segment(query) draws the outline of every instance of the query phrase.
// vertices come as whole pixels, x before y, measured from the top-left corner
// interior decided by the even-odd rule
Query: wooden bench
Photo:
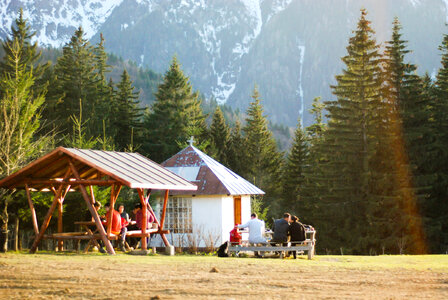
[[[44,235],[44,238],[49,239],[101,239],[101,235],[98,233],[92,234],[88,232],[68,232],[64,233],[57,233]],[[156,233],[160,234],[161,233],[165,234],[169,234],[170,230],[160,230],[155,228],[153,229],[147,229],[144,235],[141,230],[135,230],[126,232],[126,237],[149,237],[151,234]],[[119,236],[115,234],[111,233],[108,237],[109,240],[117,240]]]
[[[316,244],[315,235],[316,231],[306,231],[307,235],[310,237],[298,245],[291,246],[289,242],[287,246],[283,246],[271,245],[270,244],[259,246],[253,245],[245,246],[241,245],[229,246],[228,250],[230,254],[232,252],[237,253],[246,251],[259,252],[280,252],[280,258],[283,258],[284,254],[282,253],[288,251],[298,251],[307,252],[308,259],[312,259],[314,255],[315,249],[315,242]]]
[[[69,240],[90,240],[84,251],[86,254],[92,245],[94,245],[100,248],[100,246],[96,240],[100,240],[102,237],[95,229],[91,230],[88,226],[95,226],[95,223],[90,221],[79,221],[74,224],[79,225],[86,231],[75,232],[71,232],[47,234],[42,237],[46,239]],[[169,234],[170,230],[161,230],[158,228],[150,228],[152,229],[147,229],[144,235],[141,230],[135,230],[127,231],[126,237],[132,237],[136,238],[149,237],[154,233],[161,234]],[[118,240],[120,235],[118,235],[111,233],[108,235],[106,235],[109,240]],[[126,242],[127,247],[129,247],[127,244]]]

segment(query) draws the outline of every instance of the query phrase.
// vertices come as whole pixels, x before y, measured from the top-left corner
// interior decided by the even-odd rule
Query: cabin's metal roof
[[[264,194],[263,191],[246,180],[196,148],[190,145],[169,159],[162,163],[164,167],[180,175],[188,174],[188,179],[198,186],[198,190],[188,194],[205,195],[219,194],[240,195],[249,195]],[[192,173],[197,174],[195,180],[192,177]]]
[[[188,181],[149,159],[137,153],[132,153],[108,151],[67,148],[59,147],[23,168],[0,181],[0,187],[15,188],[22,188],[27,184],[32,188],[40,190],[47,187],[42,184],[31,184],[34,182],[45,179],[54,180],[61,180],[69,166],[69,161],[71,161],[79,171],[81,179],[85,180],[100,179],[107,177],[131,188],[140,188],[168,190],[195,190],[198,188]]]

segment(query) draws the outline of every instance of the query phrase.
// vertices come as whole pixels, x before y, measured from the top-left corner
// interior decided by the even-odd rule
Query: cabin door
[[[241,196],[235,196],[234,199],[234,224],[240,224],[242,223],[241,218]]]

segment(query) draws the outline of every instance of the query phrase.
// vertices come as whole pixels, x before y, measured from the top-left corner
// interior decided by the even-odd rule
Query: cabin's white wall
[[[222,195],[206,195],[202,196],[197,196],[192,198],[192,212],[193,234],[200,234],[203,238],[198,247],[204,247],[212,241],[217,241],[218,244],[221,240],[222,232],[222,223],[224,216],[222,210]],[[208,241],[204,241],[205,238]]]
[[[195,240],[200,234],[205,238],[214,240],[217,247],[224,242],[229,240],[230,231],[234,228],[234,203],[233,196],[221,195],[205,195],[201,196],[192,197],[192,211],[193,233]],[[241,208],[242,222],[244,223],[250,220],[251,209],[250,202],[250,196],[241,195]],[[176,246],[190,247],[187,234],[168,234],[167,237],[170,243]],[[158,234],[151,241],[150,246],[163,246],[163,242]],[[199,247],[206,247],[206,243],[202,238]],[[243,239],[249,238],[243,234]]]
[[[234,203],[233,196],[229,196],[225,195],[222,198],[222,215],[221,234],[220,245],[224,242],[229,240],[230,235],[230,231],[234,228]]]
[[[250,220],[251,210],[251,202],[250,195],[242,195],[241,198],[241,208],[242,222],[244,223]]]

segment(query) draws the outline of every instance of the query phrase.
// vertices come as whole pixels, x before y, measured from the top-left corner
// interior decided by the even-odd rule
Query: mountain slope
[[[344,55],[348,39],[357,22],[360,7],[366,7],[380,42],[389,39],[391,25],[394,15],[398,16],[404,27],[404,37],[409,40],[409,48],[415,51],[408,57],[419,66],[419,73],[434,73],[439,65],[438,46],[446,29],[448,0],[327,0],[323,1],[309,0],[175,0],[171,1],[155,0],[96,0],[28,1],[5,1],[0,4],[1,25],[0,36],[4,37],[19,7],[23,6],[40,43],[53,46],[61,46],[68,40],[77,26],[82,25],[87,33],[87,37],[97,41],[100,31],[104,34],[108,51],[162,73],[166,70],[173,55],[177,55],[186,74],[190,75],[193,86],[209,97],[214,97],[219,101],[244,110],[250,101],[251,92],[255,84],[259,86],[266,112],[272,121],[294,126],[299,114],[307,125],[312,122],[307,111],[314,97],[322,96],[324,100],[332,99],[330,84],[334,83],[334,75],[341,73],[342,65],[340,58]]]

